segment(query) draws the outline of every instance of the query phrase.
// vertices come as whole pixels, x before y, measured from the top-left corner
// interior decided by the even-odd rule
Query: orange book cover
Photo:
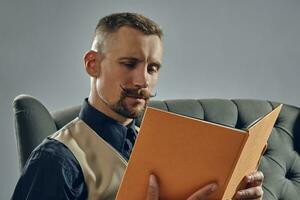
[[[209,199],[231,199],[239,187],[244,176],[256,169],[263,151],[282,106],[282,104],[272,111],[252,124],[247,130],[241,130],[168,112],[149,107],[146,110],[139,133],[117,195],[116,200],[144,200],[147,191],[149,175],[152,173],[158,177],[160,188],[160,200],[182,200],[186,199],[193,193],[203,186],[214,181],[218,182],[219,188]]]

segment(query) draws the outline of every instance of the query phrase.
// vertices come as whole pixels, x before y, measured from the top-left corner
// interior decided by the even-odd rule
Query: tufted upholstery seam
[[[237,116],[236,120],[237,118],[235,126],[236,128],[238,125],[240,114],[239,116],[239,111],[237,103],[236,104],[235,100],[230,100],[236,107],[237,112]]]
[[[273,105],[270,101],[265,100],[269,105],[272,111],[273,110],[274,110],[275,107]]]
[[[269,195],[270,193],[272,197],[273,195],[274,199],[277,199],[276,195],[269,189],[264,185],[263,186],[262,185],[263,189],[269,192]]]
[[[197,100],[196,100],[199,104],[201,107],[203,111],[203,120],[205,120],[206,116],[205,114],[206,112],[203,105],[199,99]]]
[[[274,110],[275,107],[271,101],[266,100],[267,104],[268,102],[269,104],[270,105],[272,110]]]
[[[280,129],[289,136],[292,138],[290,139],[294,139],[294,136],[290,134],[290,132],[283,127],[279,126],[276,124],[275,123],[274,128],[276,128]]]
[[[270,105],[273,111],[274,107],[271,101],[266,100],[266,103],[267,101]]]
[[[282,194],[284,194],[284,192],[286,189],[288,181],[289,181],[292,182],[288,179],[285,178],[287,177],[284,177],[287,181],[285,181],[281,188],[280,193],[279,192],[280,198],[278,199],[282,200],[280,199],[284,200],[284,197],[282,197]]]
[[[273,157],[269,156],[271,154],[265,154],[264,157],[266,158],[267,157],[276,163],[280,166],[280,169],[281,167],[283,171],[287,171],[286,170],[278,161],[276,161]]]
[[[300,184],[300,181],[294,179],[290,179],[290,181],[293,182],[291,183],[296,182]]]
[[[290,168],[288,170],[286,174],[288,174],[292,171],[294,171],[295,163],[296,163],[296,159],[294,159],[294,161]],[[291,177],[287,177],[287,180],[288,178],[291,182],[295,182],[300,183],[300,181],[293,179],[292,175]]]
[[[162,101],[165,105],[167,109],[167,111],[170,111],[169,107],[166,101]]]

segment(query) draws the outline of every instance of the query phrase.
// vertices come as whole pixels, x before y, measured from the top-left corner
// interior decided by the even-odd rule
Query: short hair
[[[116,32],[120,28],[124,26],[128,26],[137,30],[145,34],[146,35],[157,35],[161,40],[163,36],[163,33],[161,27],[156,23],[152,20],[140,14],[127,12],[123,12],[121,13],[116,13],[106,16],[99,20],[95,30],[94,37],[93,48],[96,50],[101,51],[103,47],[103,43],[106,38],[111,34]],[[98,38],[100,37],[101,39]]]

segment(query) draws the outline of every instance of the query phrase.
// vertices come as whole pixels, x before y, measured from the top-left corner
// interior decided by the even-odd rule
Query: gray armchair
[[[265,180],[263,185],[264,193],[264,199],[269,200],[295,200],[300,199],[300,111],[296,106],[284,105],[279,117],[272,131],[271,137],[268,142],[268,147],[261,160],[259,169],[264,172]],[[151,101],[150,106],[185,115],[238,128],[245,128],[254,120],[272,110],[278,103],[259,100],[244,100],[206,99],[197,100],[185,99],[180,100]],[[58,130],[78,115],[81,106],[72,107],[64,110],[51,113],[35,98],[27,95],[21,95],[16,97],[13,104],[15,116],[15,127],[21,168],[23,167],[32,150],[47,136]],[[137,125],[140,125],[141,118],[137,118]]]

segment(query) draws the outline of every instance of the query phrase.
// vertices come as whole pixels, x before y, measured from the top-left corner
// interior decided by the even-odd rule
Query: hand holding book
[[[234,197],[234,200],[243,200],[241,199],[257,200],[261,199],[263,194],[262,187],[263,177],[264,179],[263,173],[259,171],[255,171],[244,178],[243,182],[245,183],[246,187],[247,188],[237,191]],[[208,199],[211,194],[218,189],[218,185],[215,183],[211,183],[202,187],[190,196],[187,200],[204,200]],[[149,177],[149,181],[146,200],[159,200],[159,186],[156,175],[151,174]]]

